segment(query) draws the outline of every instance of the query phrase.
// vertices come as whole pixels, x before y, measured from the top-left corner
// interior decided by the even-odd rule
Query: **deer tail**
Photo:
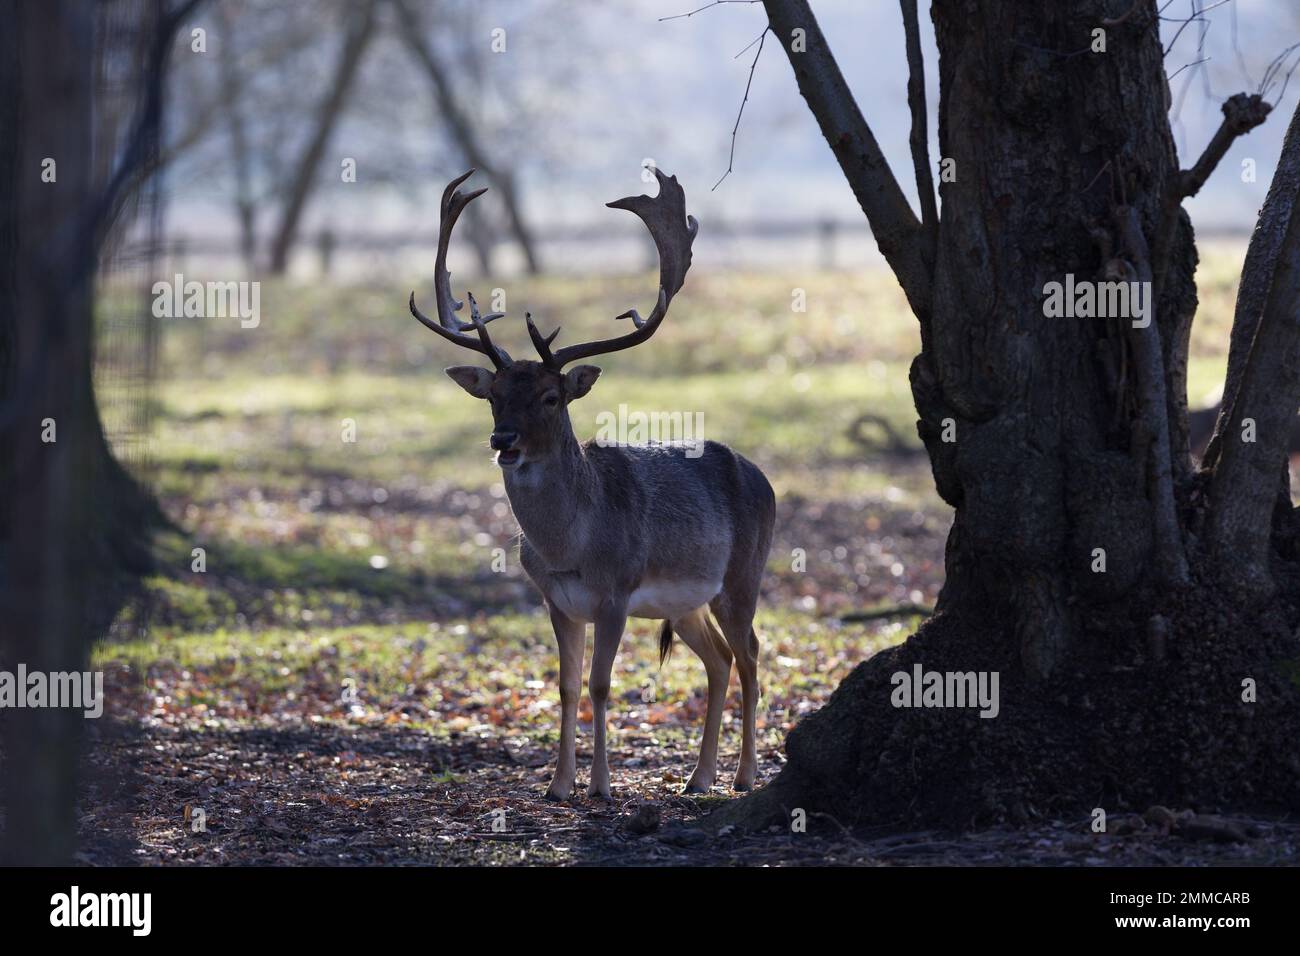
[[[670,656],[673,637],[673,632],[670,620],[664,619],[660,633],[659,644],[659,661],[661,668],[665,660]]]

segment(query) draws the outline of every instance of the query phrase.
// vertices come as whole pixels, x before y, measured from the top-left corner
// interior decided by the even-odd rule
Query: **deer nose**
[[[490,439],[490,448],[497,451],[503,451],[511,449],[518,440],[519,436],[517,432],[513,431],[505,431],[501,432],[492,432]]]

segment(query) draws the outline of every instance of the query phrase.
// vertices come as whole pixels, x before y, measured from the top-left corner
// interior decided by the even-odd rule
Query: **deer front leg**
[[[587,790],[588,797],[611,798],[610,782],[607,758],[606,729],[606,706],[610,690],[612,669],[626,623],[626,606],[621,604],[602,604],[596,613],[594,646],[589,681],[589,692],[593,708],[594,750],[590,784]]]
[[[585,640],[585,625],[570,619],[553,606],[549,606],[550,616],[559,649],[561,716],[560,744],[555,773],[546,795],[550,800],[566,800],[573,794],[576,777],[576,736],[577,714],[581,684],[581,673]]]

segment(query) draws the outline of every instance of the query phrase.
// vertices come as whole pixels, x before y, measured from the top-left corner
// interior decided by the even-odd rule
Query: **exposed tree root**
[[[1161,804],[1209,813],[1230,810],[1300,810],[1300,643],[1294,635],[1294,612],[1279,605],[1241,613],[1208,593],[1192,592],[1165,607],[1139,598],[1126,604],[1132,610],[1082,614],[1081,638],[1046,686],[1027,681],[1003,632],[1008,622],[946,610],[928,621],[904,644],[880,653],[853,670],[823,709],[804,720],[787,739],[788,765],[770,786],[711,815],[709,824],[754,829],[790,821],[794,809],[830,815],[845,826],[938,826],[958,828],[1055,816],[1087,822],[1098,806],[1111,817]],[[893,707],[891,676],[918,664],[928,671],[999,671],[998,716],[982,719],[977,709]],[[1255,703],[1243,701],[1245,680],[1254,680]],[[1157,608],[1161,626],[1150,627]]]

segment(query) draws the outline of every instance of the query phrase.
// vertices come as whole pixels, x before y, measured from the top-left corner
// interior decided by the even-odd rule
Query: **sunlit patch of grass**
[[[338,681],[352,674],[389,716],[450,733],[505,719],[554,734],[554,643],[541,613],[520,613],[537,600],[514,558],[515,525],[487,444],[491,414],[441,374],[446,365],[473,360],[420,328],[404,310],[407,288],[312,286],[270,280],[262,285],[263,322],[254,330],[224,320],[173,320],[165,328],[154,459],[158,491],[183,532],[160,540],[158,576],[147,581],[156,643],[119,650],[148,657],[152,668],[191,668],[209,708],[234,686],[254,713],[270,689],[316,703],[300,712],[320,719],[361,720],[335,701]],[[910,448],[918,447],[907,368],[920,343],[916,323],[888,272],[844,273],[698,274],[651,345],[599,358],[605,373],[592,393],[570,409],[579,437],[594,436],[600,416],[659,411],[703,414],[704,437],[727,443],[761,466],[789,511],[799,512],[795,538],[781,528],[769,566],[786,607],[763,607],[765,715],[775,734],[821,700],[855,662],[911,631],[917,619],[847,626],[813,614],[862,598],[865,604],[932,587],[942,562],[898,542],[941,535],[950,513],[935,495],[925,456],[886,458],[854,441],[848,429],[863,412],[882,417]],[[611,316],[648,296],[652,278],[629,276],[483,281],[474,288],[505,288],[510,312],[530,308],[544,327],[562,323],[565,343],[612,333]],[[619,663],[620,726],[654,734],[663,713],[703,708],[703,670],[682,646],[660,671],[653,623],[633,623]],[[1222,380],[1240,249],[1206,246],[1198,274],[1202,307],[1194,327],[1188,389],[1194,406]],[[855,554],[839,559],[840,577],[794,575],[790,548],[827,549],[844,542],[865,552],[889,515],[896,541],[854,573]],[[493,332],[517,357],[531,354],[522,323],[494,323]],[[205,548],[206,571],[191,569],[194,547]],[[817,527],[815,514],[836,508],[834,518]],[[889,576],[894,562],[906,560],[906,575]],[[870,575],[872,592],[852,590]]]
[[[906,361],[919,349],[919,332],[897,284],[887,271],[692,273],[688,290],[674,301],[672,314],[650,349],[636,349],[601,359],[619,378],[739,369],[759,370],[777,358],[796,366],[829,362]],[[338,285],[265,280],[261,289],[261,323],[245,330],[235,320],[168,319],[164,341],[164,370],[188,380],[224,378],[233,368],[271,375],[294,373],[310,378],[331,377],[350,370],[381,371],[397,375],[438,376],[454,351],[415,322],[406,310],[409,289],[431,301],[427,276],[400,283]],[[457,287],[477,291],[502,289],[510,317],[492,325],[492,336],[517,357],[531,353],[522,317],[529,309],[543,328],[563,325],[563,342],[606,337],[619,327],[610,318],[635,304],[645,314],[652,304],[657,277],[648,273],[622,276],[562,276],[457,278]]]
[[[126,686],[142,686],[141,707],[178,721],[297,719],[411,725],[436,736],[506,732],[551,746],[558,726],[558,663],[548,622],[539,614],[504,614],[452,622],[313,629],[220,630],[107,645],[97,650],[95,664]],[[756,625],[762,636],[760,731],[773,733],[773,746],[798,719],[819,705],[852,667],[881,648],[902,640],[906,631],[898,625],[850,625],[811,621],[790,611],[768,610],[761,614]],[[697,659],[680,642],[663,668],[659,667],[655,622],[632,621],[616,664],[610,727],[616,732],[697,736],[706,701],[704,671]],[[728,709],[727,726],[734,725],[738,706]],[[732,704],[739,705],[739,688],[733,677]],[[579,715],[589,723],[590,710],[585,702]]]
[[[1245,244],[1239,241],[1201,242],[1199,250],[1200,260],[1196,274],[1198,308],[1192,328],[1191,352],[1193,356],[1226,358],[1241,268],[1245,253]]]
[[[1217,401],[1221,393],[1227,366],[1226,352],[1223,356],[1194,357],[1188,361],[1188,404],[1191,409],[1207,407]]]
[[[500,480],[486,445],[492,419],[485,403],[473,401],[443,376],[431,381],[361,374],[316,381],[291,376],[166,384],[163,389],[165,415],[157,445],[165,488],[178,491],[187,488],[214,495],[229,482],[290,489],[316,476],[337,475],[373,481],[416,475],[422,480],[454,479],[463,486],[488,485]],[[728,443],[766,467],[778,468],[857,459],[861,452],[848,436],[849,425],[866,409],[886,418],[900,435],[914,436],[914,416],[905,365],[876,362],[862,368],[845,365],[820,366],[794,372],[736,371],[683,376],[601,381],[591,395],[570,407],[577,435],[592,438],[603,420],[617,421],[622,405],[629,412],[678,412],[702,415],[703,437]]]

